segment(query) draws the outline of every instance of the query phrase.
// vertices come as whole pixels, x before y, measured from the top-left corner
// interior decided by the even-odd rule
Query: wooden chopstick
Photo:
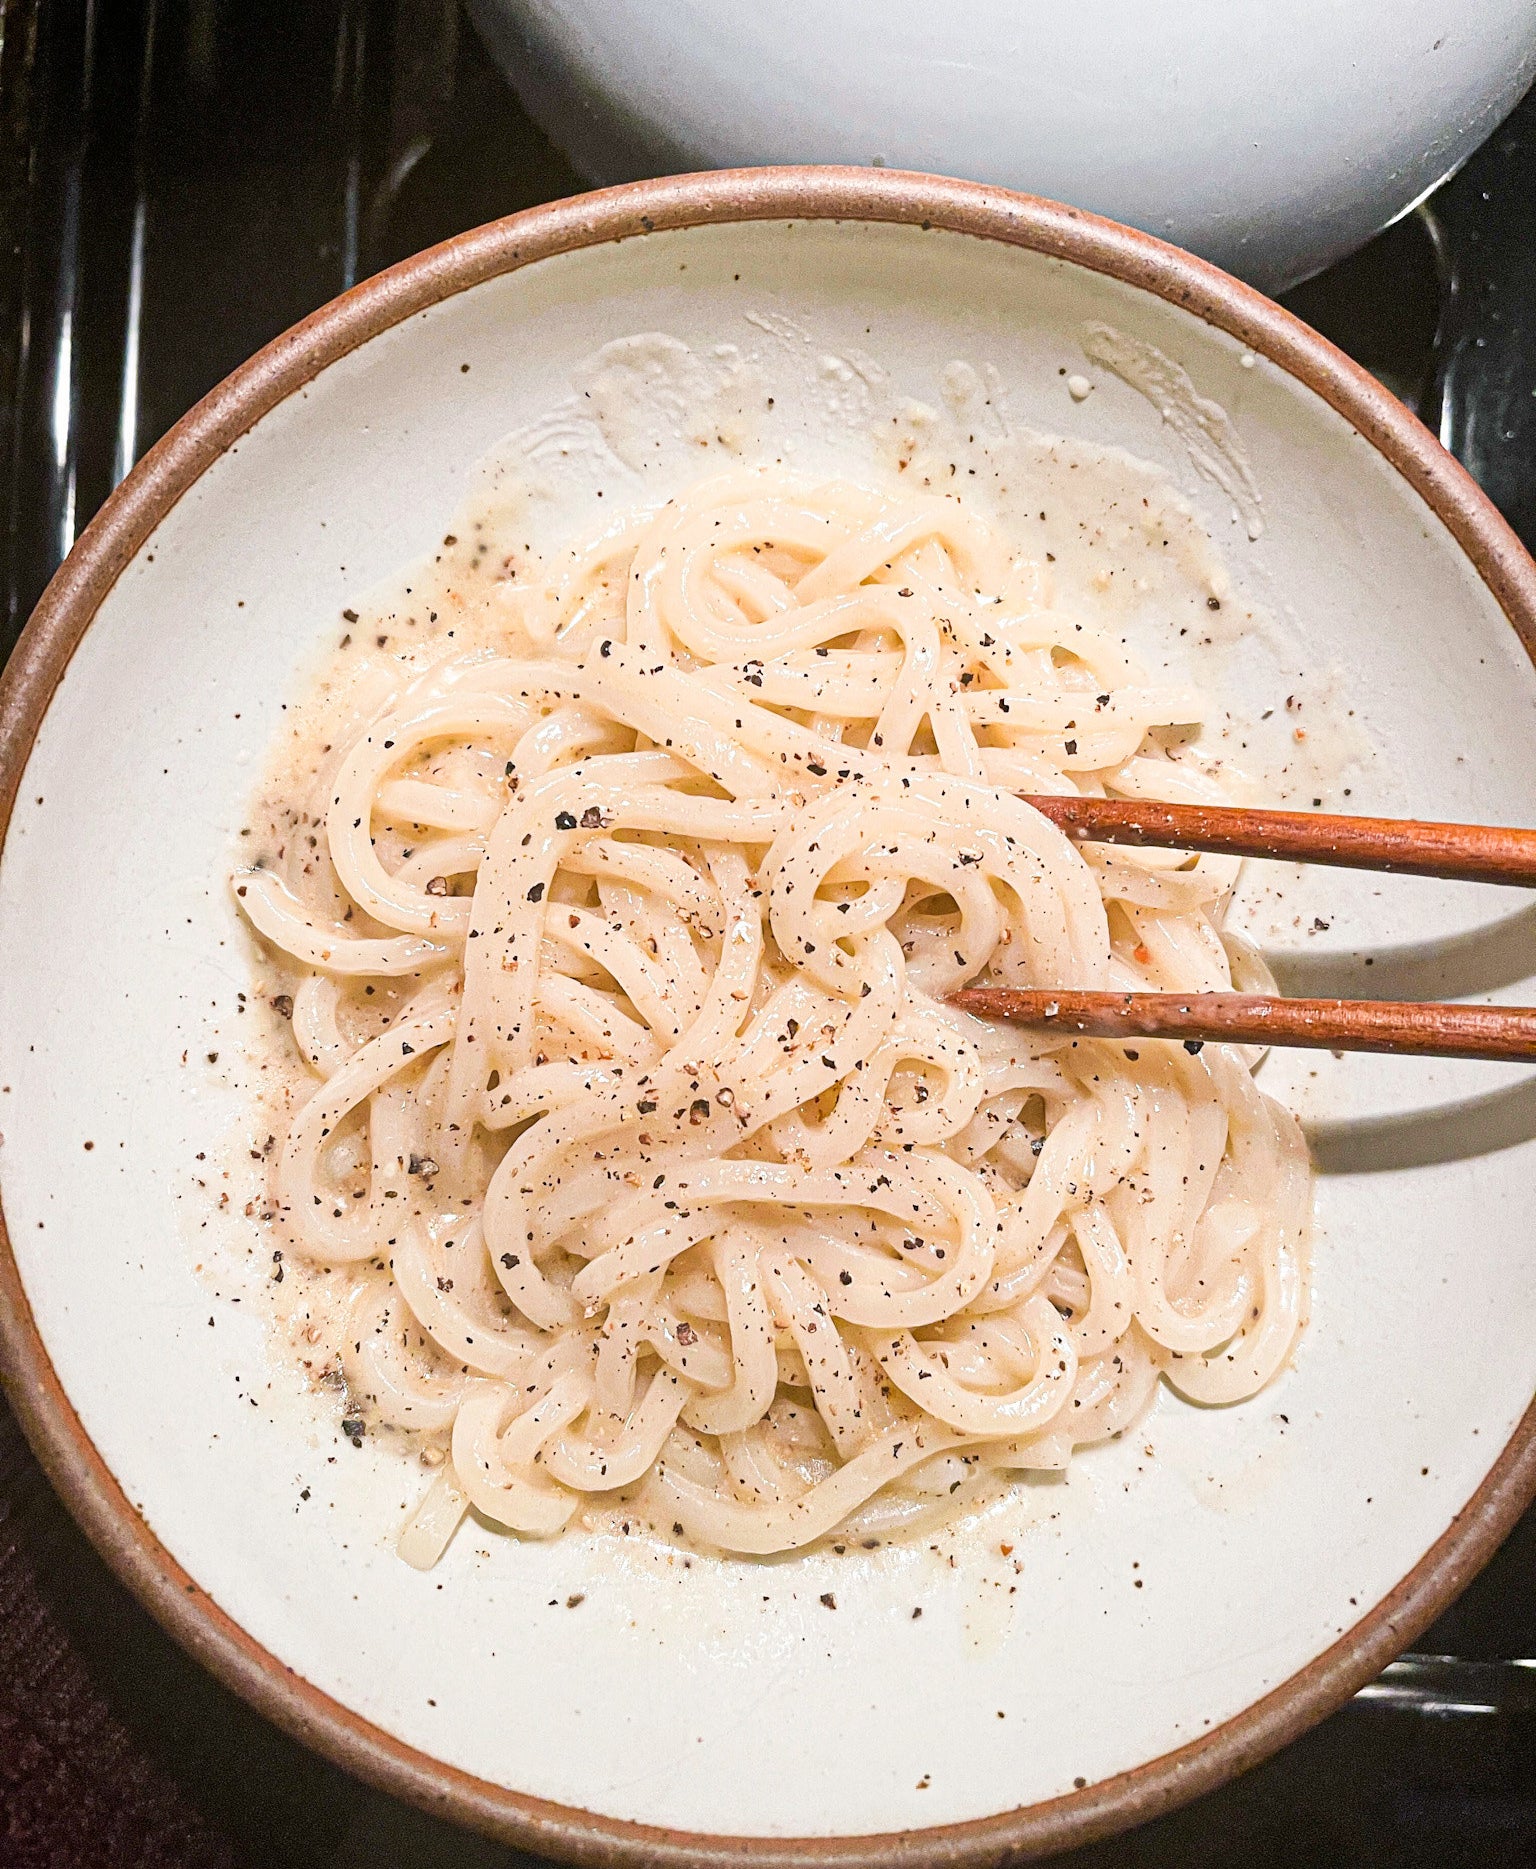
[[[1161,1038],[1182,1041],[1190,1051],[1214,1042],[1523,1061],[1536,1060],[1536,1009],[1428,1003],[1299,999],[1230,993],[1128,993],[970,988],[953,995],[949,1003],[968,1012],[1054,1032],[1114,1039]],[[1026,795],[1027,801],[1074,840],[1189,850],[1536,887],[1536,830],[1067,795]]]
[[[1536,1060],[1536,1008],[1427,1003],[1300,999],[1241,994],[1149,992],[1125,993],[970,987],[951,996],[949,1003],[966,1012],[1059,1033],[1115,1039],[1158,1038],[1181,1040],[1193,1051],[1205,1041],[1483,1059]]]
[[[1076,840],[1193,850],[1457,879],[1536,886],[1536,831],[1525,829],[1090,797],[1074,795],[1030,795],[1024,799]]]

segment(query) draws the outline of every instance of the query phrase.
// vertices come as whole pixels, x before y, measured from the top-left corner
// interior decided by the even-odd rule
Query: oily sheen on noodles
[[[760,471],[715,480],[617,529],[509,607],[500,645],[408,667],[286,807],[281,853],[235,877],[241,907],[293,972],[293,1038],[316,1079],[274,1158],[274,1207],[290,1257],[354,1273],[343,1365],[354,1405],[443,1449],[442,1472],[401,1537],[408,1559],[433,1562],[467,1506],[515,1532],[547,1535],[609,1506],[721,1551],[771,1554],[838,1532],[879,1537],[1125,1429],[1162,1380],[1202,1404],[1251,1396],[1287,1358],[1301,1322],[1310,1172],[1296,1123],[1258,1091],[1238,1051],[1052,1040],[960,1016],[945,997],[968,982],[1210,990],[1233,979],[1219,924],[1237,867],[1225,859],[1074,846],[1016,794],[1071,791],[1198,800],[1227,795],[1195,740],[1203,696],[1147,682],[1120,641],[1053,607],[1036,566],[955,498],[897,498]]]

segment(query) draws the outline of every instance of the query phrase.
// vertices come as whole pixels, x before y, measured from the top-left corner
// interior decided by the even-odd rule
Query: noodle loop
[[[728,1552],[783,1552],[849,1526],[879,1536],[967,1501],[1011,1471],[1052,1468],[1137,1420],[1160,1380],[1206,1405],[1250,1396],[1283,1365],[1302,1322],[1310,1172],[1296,1123],[1259,1093],[1239,1052],[1068,1040],[983,1025],[944,1003],[962,984],[1217,989],[1232,982],[1220,924],[1237,868],[1223,859],[1076,847],[1016,794],[1019,788],[1172,799],[1224,796],[1187,734],[1207,710],[1200,694],[1149,682],[1123,647],[1045,603],[1038,570],[960,504],[740,472],[600,539],[545,590],[507,601],[503,653],[460,653],[411,671],[332,752],[288,848],[236,877],[241,907],[293,972],[293,1037],[314,1085],[274,1161],[275,1204],[297,1258],[353,1270],[348,1387],[381,1420],[434,1437],[451,1462],[411,1524],[406,1555],[429,1563],[468,1506],[524,1535],[549,1535],[605,1503]]]

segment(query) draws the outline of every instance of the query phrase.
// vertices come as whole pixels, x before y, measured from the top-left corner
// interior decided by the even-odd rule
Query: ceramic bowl
[[[1042,0],[1021,14],[1016,0],[774,0],[770,6],[656,6],[652,0],[469,0],[469,11],[529,112],[594,184],[662,173],[752,163],[844,162],[936,171],[1048,195],[1126,222],[1193,250],[1272,292],[1348,253],[1429,192],[1496,129],[1536,77],[1536,21],[1524,0],[1358,0],[1341,7],[1291,0],[1236,7],[1227,0],[1104,0],[1092,7]]]
[[[1201,1412],[1163,1396],[1144,1425],[936,1543],[757,1564],[692,1560],[610,1536],[523,1543],[470,1523],[432,1574],[399,1563],[391,1540],[422,1479],[382,1443],[344,1441],[327,1396],[302,1394],[211,1245],[227,1140],[241,1125],[240,1007],[251,964],[224,879],[250,786],[308,660],[358,594],[437,541],[463,499],[469,466],[510,429],[537,434],[550,461],[579,454],[583,361],[608,342],[649,331],[779,392],[753,447],[834,466],[887,408],[917,420],[967,383],[975,418],[1129,452],[1170,480],[1231,567],[1228,610],[1268,620],[1213,651],[1240,707],[1287,734],[1286,693],[1348,728],[1358,761],[1321,780],[1368,811],[1536,823],[1536,569],[1475,486],[1400,405],[1317,336],[1231,278],[1143,236],[1046,203],[947,180],[848,170],[772,170],[652,182],[534,210],[426,253],[339,299],[238,370],[150,453],[94,521],[42,600],[0,688],[5,843],[0,868],[0,1293],[6,1389],[54,1483],[109,1562],[179,1641],[287,1730],[396,1793],[538,1851],[595,1862],[983,1862],[1062,1847],[1141,1819],[1250,1765],[1337,1705],[1411,1640],[1484,1562],[1536,1488],[1536,1261],[1529,1217],[1536,1096],[1518,1068],[1276,1054],[1265,1081],[1307,1119],[1321,1167],[1311,1325],[1292,1368],[1251,1404]],[[1533,913],[1509,893],[1401,879],[1282,875],[1256,887],[1246,917],[1294,984],[1382,994],[1528,996]],[[681,406],[655,429],[675,476],[709,450]],[[1159,365],[1150,377],[1108,367],[1102,327]]]

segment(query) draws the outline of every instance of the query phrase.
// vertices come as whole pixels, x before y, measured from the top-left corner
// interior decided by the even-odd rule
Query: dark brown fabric
[[[0,1861],[9,1869],[45,1869],[89,1863],[113,1869],[224,1869],[237,1861],[228,1844],[215,1837],[175,1782],[123,1723],[74,1641],[68,1610],[82,1611],[102,1628],[100,1595],[112,1588],[63,1516],[7,1411],[0,1415]],[[136,1613],[114,1603],[109,1621],[132,1624]]]

